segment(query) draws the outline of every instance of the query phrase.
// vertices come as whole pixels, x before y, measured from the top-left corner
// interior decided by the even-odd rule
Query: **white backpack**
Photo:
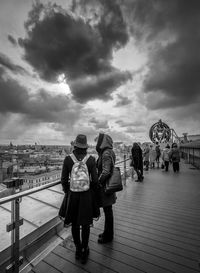
[[[90,186],[90,180],[88,170],[86,163],[86,162],[89,157],[88,155],[85,156],[82,161],[77,160],[74,154],[70,154],[70,156],[72,159],[74,163],[74,164],[71,171],[70,184],[70,190],[74,192],[81,192],[89,190]]]

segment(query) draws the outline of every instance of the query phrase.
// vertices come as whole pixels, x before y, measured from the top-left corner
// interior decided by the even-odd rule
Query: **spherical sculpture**
[[[159,143],[165,143],[169,141],[171,136],[171,131],[169,127],[166,123],[162,122],[162,120],[159,120],[158,122],[152,125],[149,131],[149,136],[152,142],[154,143],[158,142]]]

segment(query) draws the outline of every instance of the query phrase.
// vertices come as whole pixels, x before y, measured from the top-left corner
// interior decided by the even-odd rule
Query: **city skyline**
[[[200,5],[198,0],[187,1],[183,0],[157,1],[153,0],[98,1],[85,0],[73,1],[48,1],[2,0],[0,4],[0,92],[1,96],[0,105],[0,144],[7,144],[32,144],[36,142],[42,145],[68,145],[80,133],[86,134],[91,145],[100,131],[110,134],[114,141],[122,141],[129,144],[135,141],[145,142],[149,141],[149,128],[156,122],[161,119],[177,132],[179,136],[186,132],[190,134],[199,134],[200,122],[199,118],[200,110],[200,98],[199,93],[200,79],[198,73],[200,65],[199,52],[200,36],[198,28]]]

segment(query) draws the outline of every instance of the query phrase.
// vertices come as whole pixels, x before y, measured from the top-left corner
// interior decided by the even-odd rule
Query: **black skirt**
[[[97,203],[95,199],[95,193],[90,188],[90,190],[83,192],[76,192],[68,191],[65,195],[59,211],[59,216],[63,218],[65,226],[72,225],[70,224],[77,225],[92,225],[93,223],[93,219],[98,218],[100,215],[100,210]]]

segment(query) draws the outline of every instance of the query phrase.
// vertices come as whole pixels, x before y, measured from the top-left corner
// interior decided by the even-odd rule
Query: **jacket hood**
[[[112,149],[113,147],[113,141],[111,137],[109,135],[105,134],[100,134],[98,140],[97,145],[96,147],[98,152],[102,152],[104,149],[108,148]]]

